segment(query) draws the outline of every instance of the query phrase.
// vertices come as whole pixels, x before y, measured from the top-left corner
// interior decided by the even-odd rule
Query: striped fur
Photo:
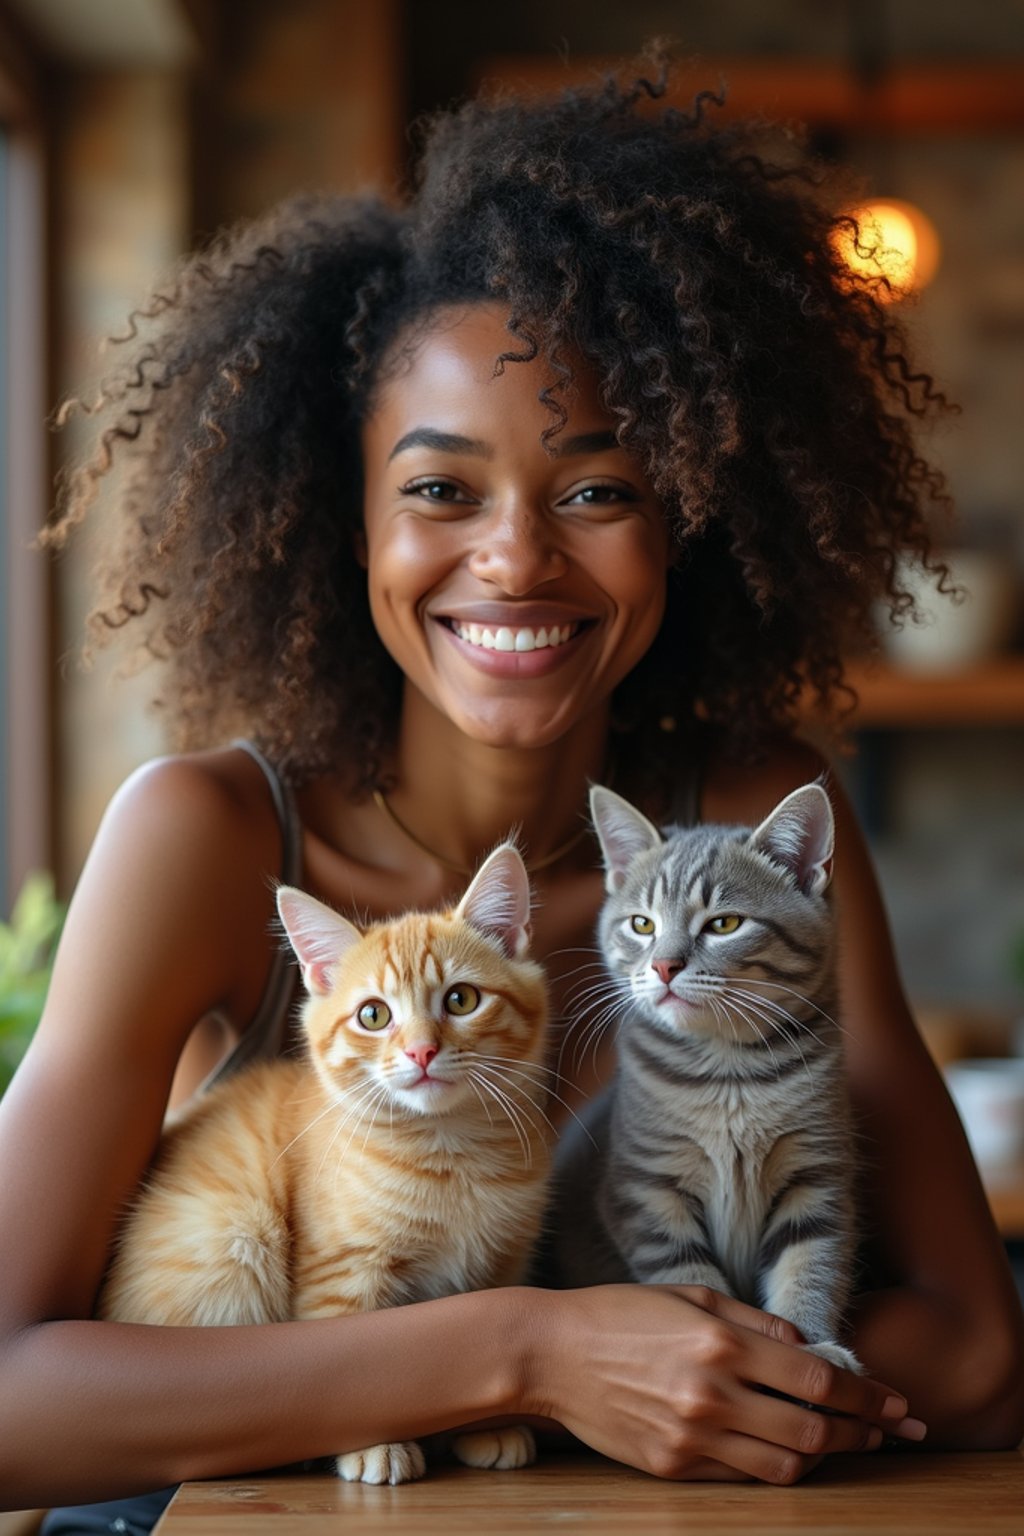
[[[705,826],[660,832],[626,802],[599,786],[592,793],[592,811],[604,854],[608,895],[599,920],[599,941],[609,978],[600,1002],[619,1022],[617,1076],[589,1115],[590,1142],[579,1133],[568,1136],[558,1164],[558,1267],[563,1284],[616,1280],[706,1285],[790,1319],[823,1357],[859,1371],[855,1357],[837,1342],[850,1289],[854,1258],[853,1155],[837,1013],[836,942],[829,887],[834,821],[826,792],[816,783],[791,794],[759,828]]]
[[[328,1317],[519,1281],[540,1226],[549,1161],[544,1082],[546,998],[542,969],[523,955],[530,900],[526,872],[514,848],[493,853],[454,912],[413,914],[360,931],[307,895],[283,888],[278,903],[311,991],[303,1012],[310,1060],[260,1063],[213,1089],[166,1130],[142,1192],[120,1235],[97,1311],[103,1317],[142,1323],[226,1325]],[[338,1457],[339,1475],[369,1482],[400,1482],[424,1471],[423,1455],[416,1443],[397,1443]],[[509,1466],[533,1460],[532,1438],[526,1428],[458,1438],[455,1451],[472,1464]],[[390,1008],[391,1023],[373,1032],[358,1021],[367,1001]],[[469,987],[479,991],[479,1004],[464,1011]]]

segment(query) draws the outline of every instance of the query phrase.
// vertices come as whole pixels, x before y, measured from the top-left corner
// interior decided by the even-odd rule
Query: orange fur
[[[97,1310],[100,1317],[143,1323],[225,1325],[332,1316],[512,1282],[521,1276],[540,1227],[549,1158],[544,1083],[546,1000],[542,971],[463,918],[458,911],[433,915],[413,914],[372,928],[341,956],[329,989],[309,996],[303,1014],[310,1059],[260,1063],[219,1085],[166,1130],[143,1189],[121,1232]],[[373,1034],[358,1026],[359,1009],[367,999],[386,1000],[393,1016],[389,1027]],[[455,983],[478,989],[477,1009],[459,1018],[446,1011],[445,1001]],[[421,1070],[406,1052],[436,1048],[430,1066],[442,1083],[408,1086],[408,1076]],[[420,1471],[391,1459],[379,1480],[397,1481]]]

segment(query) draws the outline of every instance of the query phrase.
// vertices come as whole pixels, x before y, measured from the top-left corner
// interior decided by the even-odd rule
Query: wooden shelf
[[[1024,1239],[1024,1166],[1005,1170],[983,1169],[982,1174],[990,1206],[997,1225],[1003,1236],[1007,1238]]]
[[[856,728],[905,728],[1024,725],[1024,656],[1003,656],[966,670],[946,673],[914,672],[887,667],[851,665],[847,679],[857,691],[860,701],[852,721]]]
[[[773,118],[797,118],[811,124],[852,132],[914,134],[1015,132],[1024,124],[1024,66],[1015,61],[900,62],[868,88],[846,63],[823,58],[781,56],[772,58],[712,57],[680,60],[667,100],[687,110],[696,90],[726,86],[726,101],[718,119],[754,118],[764,113]],[[621,68],[622,60],[592,57],[500,56],[483,59],[476,72],[476,82],[513,88],[519,94],[551,95],[567,87],[590,84]]]

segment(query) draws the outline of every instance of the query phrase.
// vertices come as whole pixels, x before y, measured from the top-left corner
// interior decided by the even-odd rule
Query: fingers
[[[727,1296],[708,1287],[698,1286],[666,1286],[695,1306],[725,1322],[748,1329],[788,1345],[799,1345],[805,1342],[803,1334],[788,1320]]]
[[[883,1443],[884,1435],[880,1427],[858,1418],[822,1413],[787,1400],[756,1394],[748,1394],[748,1400],[740,1406],[736,1422],[744,1431],[759,1440],[804,1456],[818,1457],[839,1452],[861,1452],[875,1450]]]
[[[908,1415],[908,1403],[900,1393],[868,1376],[857,1375],[793,1345],[803,1344],[803,1334],[786,1320],[705,1287],[671,1287],[693,1305],[732,1328],[740,1327],[758,1336],[748,1360],[731,1362],[748,1380],[800,1405],[810,1404],[827,1414],[844,1416],[881,1427],[887,1435],[920,1442],[928,1431],[921,1421]],[[733,1354],[724,1338],[709,1342],[708,1349],[719,1356]]]
[[[810,1405],[822,1411],[819,1415],[841,1415],[878,1426],[888,1434],[911,1440],[922,1440],[926,1433],[926,1425],[909,1416],[906,1399],[886,1385],[866,1376],[860,1376],[804,1351],[781,1350],[765,1341],[766,1346],[759,1349],[753,1382],[800,1405]]]
[[[725,1431],[717,1439],[714,1447],[716,1456],[726,1465],[750,1479],[776,1485],[791,1485],[802,1479],[823,1459],[821,1455],[806,1455],[785,1447],[732,1431]]]

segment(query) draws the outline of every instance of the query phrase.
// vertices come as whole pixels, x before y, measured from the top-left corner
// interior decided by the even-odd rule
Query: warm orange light
[[[876,295],[884,302],[898,300],[923,287],[931,280],[938,266],[940,249],[937,233],[931,221],[914,205],[896,200],[878,199],[849,211],[857,223],[860,237],[855,240],[851,232],[843,228],[836,234],[836,247],[845,265],[854,273],[870,278],[886,278],[890,286],[879,284]]]

